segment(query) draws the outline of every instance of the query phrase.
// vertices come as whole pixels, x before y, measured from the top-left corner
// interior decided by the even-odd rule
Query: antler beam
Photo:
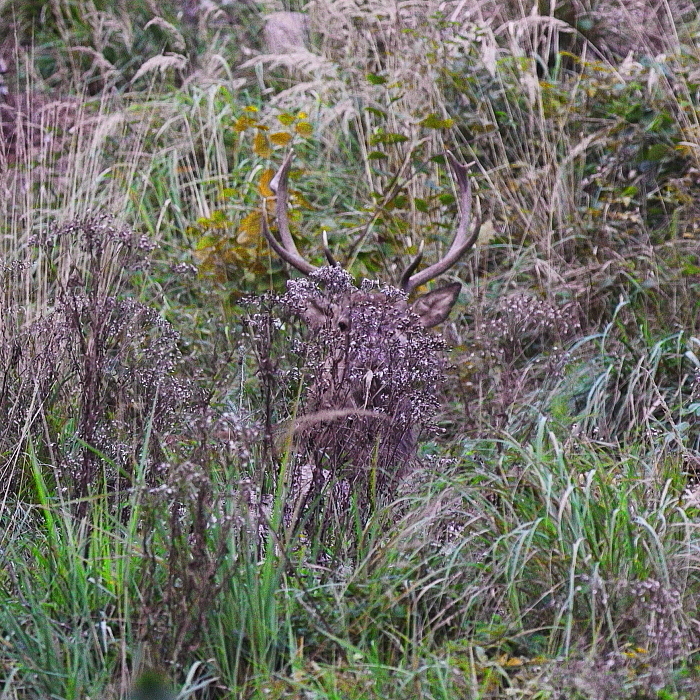
[[[401,280],[401,288],[408,293],[448,270],[453,265],[469,250],[473,247],[478,237],[480,227],[476,226],[470,236],[469,231],[471,219],[472,194],[468,174],[468,167],[459,161],[448,150],[446,154],[456,178],[459,191],[460,220],[451,245],[446,255],[439,261],[417,273],[413,274],[422,257],[422,249],[403,274]]]
[[[294,152],[291,148],[282,164],[270,183],[270,188],[276,195],[276,216],[281,243],[272,235],[269,228],[266,209],[263,205],[262,227],[264,235],[275,252],[285,261],[304,274],[309,274],[318,268],[304,259],[299,252],[295,244],[290,231],[287,208],[288,198],[288,173]]]

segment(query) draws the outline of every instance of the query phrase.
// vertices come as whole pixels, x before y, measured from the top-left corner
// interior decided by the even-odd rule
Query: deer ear
[[[449,314],[459,295],[462,285],[458,281],[432,291],[417,298],[411,306],[411,310],[418,316],[423,327],[428,328],[435,326],[445,320]]]

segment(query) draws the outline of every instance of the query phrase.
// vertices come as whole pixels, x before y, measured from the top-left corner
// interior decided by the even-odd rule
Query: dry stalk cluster
[[[41,456],[57,468],[55,477],[71,496],[84,496],[96,479],[105,479],[115,490],[127,485],[136,467],[151,468],[159,462],[156,436],[175,429],[193,404],[195,393],[190,383],[176,375],[179,362],[178,333],[153,309],[124,295],[128,274],[144,268],[153,245],[144,237],[114,225],[107,216],[90,216],[50,230],[47,234],[29,241],[39,249],[38,258],[44,270],[44,298],[37,297],[33,310],[34,320],[28,319],[29,309],[4,308],[1,353],[4,368],[0,404],[8,419],[1,438],[8,444],[23,434],[39,433],[49,453]]]
[[[467,348],[456,356],[456,360],[466,421],[479,431],[483,424],[491,435],[494,428],[505,428],[522,407],[531,402],[531,395],[552,379],[560,378],[570,358],[569,347],[573,339],[580,335],[582,329],[580,311],[575,303],[558,303],[525,293],[517,293],[500,299],[475,327],[466,344]],[[481,413],[477,415],[472,410],[475,394],[482,399],[478,403]]]
[[[189,461],[184,461],[176,465],[167,465],[167,480],[148,491],[147,498],[148,507],[143,510],[145,521],[142,526],[144,560],[149,575],[144,576],[137,633],[158,664],[181,664],[192,648],[197,648],[203,641],[212,607],[224,584],[219,572],[232,543],[231,537],[235,529],[236,519],[228,514],[224,506],[225,495],[217,491],[207,468]],[[159,547],[166,543],[165,557]],[[162,513],[170,514],[166,522],[162,518]]]
[[[646,637],[646,647],[656,660],[661,663],[670,665],[676,661],[687,657],[697,641],[698,630],[696,622],[690,620],[684,610],[681,593],[677,589],[664,585],[654,578],[635,583],[630,589],[636,599],[635,607],[638,608],[639,619],[644,621],[643,633]]]
[[[482,339],[488,338],[501,349],[501,360],[509,363],[541,353],[558,354],[562,349],[562,345],[582,329],[576,308],[570,304],[559,306],[552,302],[524,293],[517,293],[499,300],[492,315],[477,332],[477,336]]]
[[[438,407],[437,395],[444,368],[444,340],[422,328],[416,316],[406,309],[406,295],[402,291],[365,280],[359,289],[354,287],[348,273],[337,267],[324,267],[304,279],[290,282],[287,294],[281,298],[281,304],[296,316],[320,301],[344,309],[344,321],[339,324],[330,320],[307,338],[303,349],[306,365],[303,373],[315,378],[304,398],[295,432],[298,445],[297,479],[303,469],[310,470],[310,483],[305,490],[305,499],[309,504],[326,492],[329,483],[343,482],[364,510],[378,498],[383,501],[393,495],[413,456],[418,435],[423,430],[436,428],[432,423]]]
[[[618,584],[632,597],[632,602],[624,615],[627,643],[604,655],[565,663],[553,674],[554,686],[563,690],[576,691],[576,697],[606,700],[614,700],[653,697],[669,682],[674,673],[674,666],[679,660],[686,659],[693,648],[697,648],[698,632],[697,624],[684,610],[681,593],[676,589],[652,578],[639,582],[623,582]],[[695,688],[695,680],[689,679],[691,688]],[[601,599],[607,604],[606,596]]]

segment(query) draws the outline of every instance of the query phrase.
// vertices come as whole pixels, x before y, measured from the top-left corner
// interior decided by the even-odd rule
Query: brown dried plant
[[[180,357],[177,332],[155,309],[127,296],[127,278],[145,268],[154,245],[148,238],[121,227],[106,215],[92,215],[50,228],[46,233],[31,239],[46,280],[45,300],[32,311],[7,292],[1,302],[0,356],[4,369],[0,384],[0,407],[7,419],[0,433],[0,443],[6,451],[30,436],[43,461],[53,467],[53,477],[63,494],[82,499],[98,482],[115,491],[131,485],[136,470],[147,467],[151,474],[161,459],[158,439],[179,428],[196,393],[190,381],[178,375]],[[4,266],[4,286],[23,275],[26,283],[33,269],[28,265]],[[18,489],[24,475],[21,469],[9,481]]]

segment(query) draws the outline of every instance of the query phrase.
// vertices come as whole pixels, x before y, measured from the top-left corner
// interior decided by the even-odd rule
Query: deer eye
[[[349,327],[349,325],[347,321],[341,319],[338,323],[338,328],[343,332],[344,332],[348,331]]]

